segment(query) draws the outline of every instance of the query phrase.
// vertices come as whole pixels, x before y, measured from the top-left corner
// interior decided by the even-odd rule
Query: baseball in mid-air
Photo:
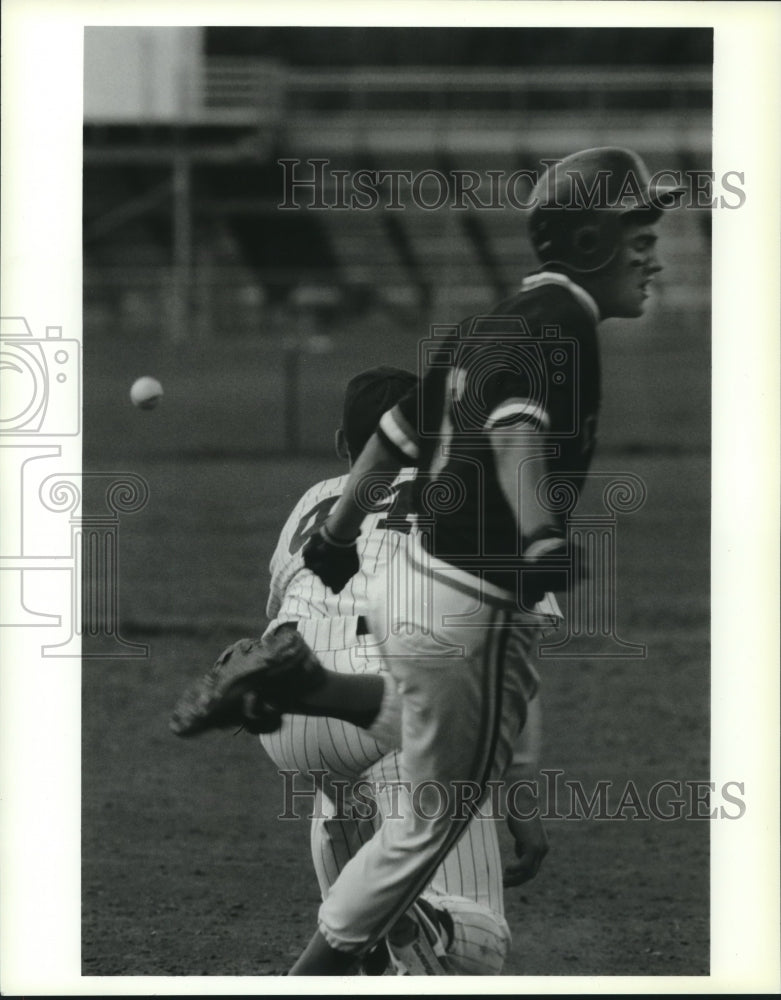
[[[157,405],[163,394],[163,389],[161,383],[156,379],[150,376],[144,376],[137,379],[133,384],[130,390],[130,398],[134,406],[143,409],[152,409]]]

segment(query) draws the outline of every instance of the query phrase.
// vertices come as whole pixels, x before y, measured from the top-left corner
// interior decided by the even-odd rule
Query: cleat
[[[446,926],[447,916],[426,901],[418,900],[397,922],[388,934],[387,940],[390,959],[397,975],[456,975],[446,952],[448,941]]]
[[[362,961],[360,975],[377,976],[384,975],[386,970],[391,963],[388,946],[386,940],[382,939],[379,943],[372,948],[363,956]]]

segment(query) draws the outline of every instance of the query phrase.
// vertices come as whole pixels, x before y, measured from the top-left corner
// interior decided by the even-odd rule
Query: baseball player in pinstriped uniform
[[[296,772],[297,791],[313,771],[322,776],[311,834],[312,856],[323,900],[349,860],[376,832],[382,821],[398,810],[400,723],[400,702],[366,627],[368,581],[373,577],[383,577],[392,551],[417,534],[410,507],[411,472],[402,473],[379,500],[379,509],[366,517],[359,545],[360,569],[338,595],[303,567],[302,548],[331,511],[347,480],[346,474],[314,485],[300,498],[283,528],[271,561],[271,583],[267,609],[268,633],[293,624],[327,668],[348,675],[374,673],[383,678],[383,691],[378,691],[378,716],[366,729],[328,716],[285,715],[280,730],[261,736],[263,746],[280,769]],[[438,927],[451,971],[466,974],[498,974],[501,970],[510,936],[504,916],[501,861],[494,819],[477,817],[441,864],[421,896],[428,915]],[[396,369],[379,367],[356,376],[347,386],[342,426],[337,433],[337,454],[348,460],[359,454],[384,412],[418,382],[413,374]],[[517,884],[534,875],[547,847],[539,822],[510,821],[521,861],[507,871],[510,884]],[[525,702],[533,698],[537,685],[536,673],[524,660],[519,697]],[[405,969],[404,950],[392,946],[390,956],[397,969]],[[366,810],[367,795],[371,795],[374,810]],[[358,803],[353,795],[357,785],[362,797]]]
[[[566,526],[543,500],[551,476],[577,496],[586,478],[593,453],[600,396],[597,324],[607,317],[638,317],[643,313],[651,279],[659,272],[654,226],[668,203],[669,192],[653,190],[645,164],[630,150],[608,148],[583,151],[550,168],[535,190],[530,232],[543,269],[523,282],[519,292],[487,315],[473,318],[433,346],[422,383],[387,413],[354,466],[340,499],[304,549],[305,564],[338,594],[358,568],[355,543],[366,513],[366,482],[412,463],[418,469],[414,499],[422,535],[393,554],[387,578],[371,580],[368,620],[402,700],[402,772],[422,791],[417,809],[403,808],[401,821],[385,823],[345,866],[319,909],[317,931],[291,971],[292,975],[343,974],[407,912],[468,826],[471,812],[458,809],[458,783],[475,782],[479,790],[506,771],[523,706],[516,695],[521,658],[508,654],[512,637],[522,634],[529,653],[538,624],[531,608],[565,571],[568,583],[582,571],[582,557],[567,547]],[[448,808],[432,811],[428,794],[434,781]]]

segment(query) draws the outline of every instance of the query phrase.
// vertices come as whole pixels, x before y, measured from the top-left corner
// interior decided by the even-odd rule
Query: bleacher
[[[184,297],[196,329],[208,336],[255,330],[259,307],[284,305],[305,290],[320,290],[322,301],[360,308],[376,303],[421,309],[447,319],[509,291],[533,262],[526,242],[525,214],[506,202],[502,209],[422,208],[402,181],[399,209],[388,208],[387,190],[373,210],[319,209],[279,210],[284,197],[281,159],[329,160],[322,197],[329,206],[338,200],[332,171],[407,170],[414,177],[434,169],[450,179],[455,171],[476,171],[485,186],[479,198],[490,199],[488,171],[542,170],[541,161],[592,145],[627,145],[641,153],[651,169],[708,169],[711,160],[710,71],[702,70],[592,67],[535,70],[393,67],[328,70],[292,68],[268,59],[208,57],[183,121],[166,125],[85,125],[85,322],[112,315],[119,329],[132,325],[164,329],[177,319],[176,300]],[[702,211],[680,211],[663,247],[668,270],[660,283],[666,296],[708,295],[707,219]],[[436,204],[436,181],[419,189],[429,204]],[[303,191],[295,200],[303,207],[312,198]]]

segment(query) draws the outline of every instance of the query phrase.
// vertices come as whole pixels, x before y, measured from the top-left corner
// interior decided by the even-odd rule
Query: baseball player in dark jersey
[[[511,636],[525,635],[524,656],[530,658],[540,622],[533,605],[549,590],[572,582],[583,569],[579,553],[567,551],[566,526],[544,498],[549,487],[581,492],[595,446],[600,394],[597,325],[609,317],[637,318],[643,313],[651,281],[659,270],[655,226],[674,193],[653,188],[648,171],[637,155],[625,149],[602,148],[575,153],[548,170],[535,190],[530,234],[542,266],[511,299],[426,344],[428,368],[418,387],[386,413],[355,465],[339,501],[303,551],[306,564],[337,594],[358,569],[355,543],[367,510],[365,492],[379,475],[393,476],[402,466],[416,465],[414,504],[422,537],[399,551],[387,577],[370,582],[368,620],[402,699],[402,768],[413,792],[401,821],[385,823],[345,866],[319,909],[317,931],[291,971],[292,975],[343,974],[409,910],[468,824],[488,786],[506,771],[523,707],[517,696],[518,650],[507,656]]]
[[[295,774],[297,793],[315,773],[320,783],[310,841],[313,861],[323,899],[353,855],[373,836],[382,820],[398,810],[397,791],[402,781],[398,749],[401,743],[399,699],[367,627],[369,579],[384,575],[392,552],[416,536],[418,530],[407,500],[413,470],[403,470],[386,495],[378,495],[375,510],[366,516],[358,545],[361,568],[337,595],[304,567],[301,548],[334,506],[348,478],[344,475],[313,484],[295,505],[282,530],[270,563],[271,577],[267,634],[294,627],[318,656],[323,666],[346,680],[367,675],[381,676],[374,720],[362,727],[328,715],[285,714],[279,729],[259,737],[264,748],[284,774]],[[388,959],[400,974],[440,974],[444,969],[461,974],[491,975],[500,974],[510,937],[503,906],[503,876],[495,821],[488,816],[475,818],[441,864],[418,901],[417,917],[426,921],[439,957],[424,937],[399,946],[396,940],[404,926],[394,931],[371,959],[368,966],[376,971]],[[350,461],[360,453],[384,413],[418,381],[415,374],[384,366],[360,373],[347,383],[342,422],[336,437],[337,455]],[[508,884],[518,884],[533,875],[547,847],[540,823],[508,817],[518,859],[507,868]],[[520,662],[524,701],[532,701],[539,682],[530,663]],[[516,763],[532,749],[523,738],[515,750]],[[346,682],[339,691],[344,705],[351,696]]]

